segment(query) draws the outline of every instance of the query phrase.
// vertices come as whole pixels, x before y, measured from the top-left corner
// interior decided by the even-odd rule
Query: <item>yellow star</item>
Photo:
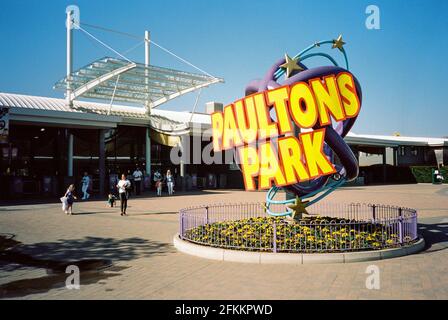
[[[298,64],[299,59],[292,59],[289,55],[285,54],[285,58],[286,62],[284,64],[280,65],[281,68],[286,69],[286,76],[288,79],[294,70],[303,71],[304,69],[300,66]]]
[[[304,205],[309,201],[303,201],[298,197],[296,197],[295,202],[294,204],[288,204],[287,207],[291,209],[293,212],[292,217],[295,219],[297,215],[299,218],[300,219],[303,213],[308,214]]]
[[[342,36],[343,35],[339,35],[338,38],[333,40],[333,42],[332,49],[337,48],[342,51],[343,47],[346,43],[343,41]]]

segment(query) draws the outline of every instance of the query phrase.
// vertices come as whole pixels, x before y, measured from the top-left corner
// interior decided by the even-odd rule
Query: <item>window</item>
[[[417,151],[419,151],[417,147],[411,147],[411,154],[414,156],[418,156],[419,152]]]
[[[398,149],[398,152],[400,156],[405,156],[406,154],[406,148],[404,146],[400,146]]]

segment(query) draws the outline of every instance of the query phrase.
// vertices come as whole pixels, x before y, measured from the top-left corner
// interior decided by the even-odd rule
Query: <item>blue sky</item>
[[[226,82],[204,90],[200,98],[200,109],[206,101],[213,100],[228,103],[243,97],[245,85],[251,80],[262,77],[268,68],[286,52],[292,56],[315,41],[335,38],[340,32],[345,39],[352,71],[361,82],[364,98],[362,110],[354,129],[356,133],[389,134],[399,131],[402,135],[423,136],[448,136],[448,107],[445,96],[448,88],[446,83],[448,48],[448,1],[398,0],[381,1],[345,0],[314,1],[218,0],[212,1],[200,0],[102,1],[1,0],[0,5],[0,91],[49,96],[62,97],[64,93],[52,90],[53,84],[65,75],[65,7],[70,4],[78,5],[81,12],[81,21],[143,36],[144,30],[150,30],[153,40],[212,74],[224,78]],[[101,57],[115,55],[77,31],[75,35],[75,69]],[[151,64],[188,71],[196,71],[157,48],[151,47]],[[139,41],[92,29],[88,30],[122,53]],[[381,30],[368,30],[365,26],[365,9],[370,3],[380,7]],[[165,108],[190,111],[197,95],[191,94],[168,104]],[[142,46],[127,55],[130,59],[144,62],[144,50]],[[341,56],[330,50],[333,55],[342,64]],[[327,63],[323,60],[315,60],[312,64]]]

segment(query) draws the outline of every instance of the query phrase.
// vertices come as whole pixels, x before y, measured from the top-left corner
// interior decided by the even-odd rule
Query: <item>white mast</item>
[[[150,33],[149,31],[145,31],[145,66],[148,67],[149,67],[150,63]],[[146,106],[148,114],[150,114],[151,113],[149,101],[148,100]],[[144,80],[146,81],[147,86],[146,88],[149,93],[149,86],[148,79]],[[146,69],[145,74],[146,78],[147,77],[149,76],[148,69]]]
[[[145,142],[145,168],[146,174],[151,175],[151,147],[150,130],[149,125],[146,129]],[[148,80],[149,72],[148,74],[150,62],[150,32],[145,30],[145,65],[147,68],[145,71],[145,75],[146,77],[145,81],[147,85],[147,92],[149,92],[149,85]],[[147,112],[149,116],[151,112],[149,101],[147,101],[146,106]]]
[[[67,104],[71,107],[73,104],[71,98],[71,94],[72,90],[71,85],[71,76],[73,69],[73,58],[72,60],[73,50],[72,48],[73,42],[72,38],[73,34],[73,20],[72,16],[73,14],[73,10],[69,8],[68,7],[67,14],[66,25],[67,33],[66,31],[67,41],[67,57],[66,55],[67,68],[66,72],[67,76],[67,83],[66,98]]]

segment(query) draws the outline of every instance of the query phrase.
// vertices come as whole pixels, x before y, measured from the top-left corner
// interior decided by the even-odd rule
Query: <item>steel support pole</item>
[[[151,176],[151,149],[150,128],[148,127],[146,128],[145,143],[145,170],[147,175]],[[150,35],[149,31],[145,31],[145,66],[149,68],[150,62]],[[150,107],[148,102],[147,104],[147,113],[150,114],[151,112]],[[149,76],[148,71],[147,69],[145,72],[146,77],[148,77]],[[148,86],[148,79],[146,78],[145,81]],[[147,89],[149,93],[149,88],[147,88]]]
[[[150,33],[149,31],[145,31],[145,66],[149,66],[150,64]]]
[[[106,170],[106,164],[105,143],[105,136],[106,130],[104,129],[100,129],[99,132],[99,187],[100,195],[102,196],[106,194],[105,190]]]
[[[72,86],[71,81],[71,77],[73,69],[73,38],[72,40],[73,34],[73,22],[72,17],[74,11],[70,10],[67,12],[66,27],[66,42],[67,40],[66,47],[66,64],[67,64],[66,68],[67,84],[66,97],[67,105],[71,107],[73,106],[73,102],[71,99]]]
[[[190,146],[188,138],[190,137],[182,134],[180,144],[180,148],[182,155],[181,157],[179,167],[180,165],[180,177],[184,179],[186,174],[186,159],[188,154],[189,156],[189,150]]]
[[[145,170],[147,175],[151,175],[151,145],[150,132],[150,128],[148,127],[146,128],[145,137]]]
[[[73,175],[73,134],[69,133],[68,138],[68,145],[67,164],[67,176],[72,177]]]

